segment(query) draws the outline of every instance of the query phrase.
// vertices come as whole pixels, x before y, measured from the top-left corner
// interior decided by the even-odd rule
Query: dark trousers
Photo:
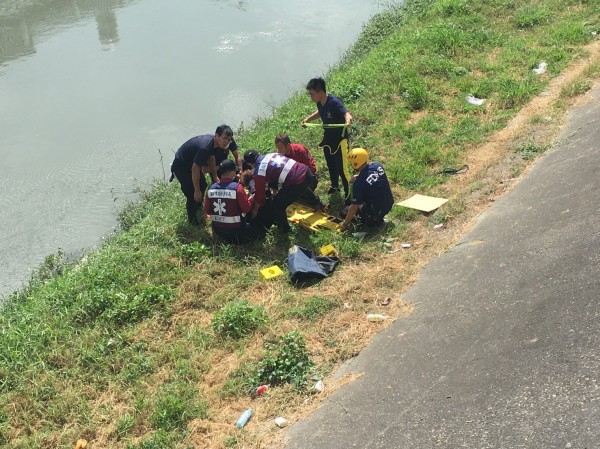
[[[342,185],[345,193],[345,197],[349,197],[349,179],[347,157],[346,152],[341,148],[340,144],[343,139],[341,136],[334,136],[332,137],[325,137],[320,145],[323,149],[326,162],[330,178],[332,188],[339,188],[339,179],[341,178]]]
[[[245,224],[238,228],[220,228],[213,224],[212,229],[213,229],[213,233],[223,240],[231,244],[240,245],[265,238],[266,232],[264,228],[257,226],[247,225]]]
[[[287,218],[286,208],[294,202],[304,194],[310,195],[312,192],[313,201],[317,201],[320,205],[320,200],[309,187],[314,183],[314,176],[309,168],[308,168],[304,181],[299,184],[283,186],[273,198],[271,207],[273,220],[279,229],[285,232],[289,231],[290,227]]]
[[[310,184],[307,189],[303,191],[296,201],[314,208],[319,208],[323,206],[321,200],[314,191],[316,187],[317,183],[317,179],[310,169],[308,169],[306,177],[311,177],[312,175],[312,180]]]
[[[198,224],[197,213],[202,207],[202,201],[198,202],[194,201],[194,188],[192,178],[192,170],[181,159],[175,159],[171,166],[171,170],[180,183],[181,190],[186,198],[186,207],[189,224]],[[200,179],[200,188],[203,198],[207,187],[206,179],[204,174],[201,174]]]
[[[384,224],[384,217],[387,213],[380,210],[375,210],[371,204],[365,203],[359,210],[358,214],[361,222],[362,223],[368,226],[378,226]]]

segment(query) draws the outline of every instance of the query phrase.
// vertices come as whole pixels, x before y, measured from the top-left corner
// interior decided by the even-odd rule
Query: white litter
[[[274,419],[276,425],[281,428],[285,427],[288,425],[288,421],[284,418],[282,417],[278,417]]]
[[[547,67],[547,63],[543,61],[536,67],[537,68],[532,69],[533,73],[537,75],[540,75],[546,72]]]
[[[435,225],[434,224],[433,229],[439,229],[443,228],[444,225],[442,224],[444,223],[440,223]]]
[[[409,243],[402,243],[402,248],[410,248],[411,246],[411,244]]]
[[[387,315],[379,314],[375,314],[371,313],[373,314],[367,314],[366,317],[367,321],[372,322],[378,322],[386,320],[388,317]]]
[[[313,390],[319,392],[323,392],[325,388],[325,387],[324,383],[320,380],[318,382],[317,381],[313,387]]]
[[[473,105],[480,106],[484,104],[486,100],[484,99],[480,99],[475,97],[471,94],[468,94],[466,98],[467,102]]]

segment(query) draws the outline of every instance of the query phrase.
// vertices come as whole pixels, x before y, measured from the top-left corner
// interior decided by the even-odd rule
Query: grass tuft
[[[549,146],[544,144],[538,144],[534,142],[526,142],[517,146],[515,150],[524,160],[529,160],[535,158],[539,154],[546,152],[549,148]]]
[[[212,326],[215,333],[223,337],[237,339],[247,336],[259,329],[265,327],[268,320],[264,308],[260,306],[256,307],[249,304],[247,300],[235,301],[229,302],[218,312],[213,315],[212,322]]]
[[[170,432],[176,430],[185,430],[188,422],[194,418],[206,419],[208,416],[206,404],[202,401],[198,400],[195,389],[191,385],[178,384],[173,385],[167,385],[159,394],[155,402],[154,409],[150,419],[151,423],[155,429]]]

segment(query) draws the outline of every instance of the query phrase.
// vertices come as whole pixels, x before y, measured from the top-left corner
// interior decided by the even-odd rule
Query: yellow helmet
[[[353,148],[348,154],[348,158],[353,168],[357,170],[365,164],[367,163],[368,159],[368,152],[363,148]]]

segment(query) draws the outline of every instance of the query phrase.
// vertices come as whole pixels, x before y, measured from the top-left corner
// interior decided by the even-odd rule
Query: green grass
[[[301,305],[294,307],[287,308],[286,315],[289,317],[311,321],[321,318],[329,312],[333,310],[338,306],[338,302],[334,299],[325,297],[313,296],[304,301],[303,300]]]
[[[7,298],[0,316],[0,445],[4,447],[70,447],[83,435],[95,435],[99,427],[110,430],[106,447],[153,448],[188,447],[191,419],[213,419],[220,402],[243,399],[259,383],[294,384],[302,396],[311,373],[353,356],[362,342],[348,341],[342,328],[328,328],[328,321],[345,301],[334,287],[336,274],[306,292],[288,282],[286,275],[267,284],[259,281],[258,270],[277,263],[285,272],[287,250],[293,243],[313,249],[333,243],[345,267],[376,259],[385,241],[403,237],[410,225],[423,217],[411,209],[394,207],[384,230],[370,230],[365,240],[329,232],[312,234],[296,228],[288,237],[271,231],[265,240],[239,249],[214,242],[206,226],[198,228],[187,226],[183,198],[176,183],[157,182],[119,212],[122,231],[108,237],[100,249],[78,261],[68,262],[61,251],[49,256],[23,289]],[[405,7],[394,6],[374,18],[337,65],[326,74],[329,91],[341,97],[353,115],[352,146],[365,146],[373,159],[383,162],[398,200],[415,192],[440,194],[449,177],[437,175],[445,168],[465,164],[471,151],[499,129],[572,62],[585,56],[581,47],[591,41],[599,30],[600,18],[593,1],[409,0]],[[236,139],[242,148],[270,149],[275,134],[285,131],[312,150],[322,175],[326,173],[323,155],[316,149],[322,133],[297,126],[300,120],[315,109],[302,90],[267,116],[236,130]],[[560,93],[564,102],[587,91],[600,72],[598,62]],[[428,218],[429,224],[447,223],[464,212],[465,203],[455,199]],[[514,149],[525,161],[549,148],[537,142],[525,142]],[[218,379],[211,397],[199,394],[199,387],[208,379]],[[483,107],[471,106],[464,100],[468,93],[487,100]],[[326,352],[307,344],[321,331]],[[531,72],[542,61],[549,63],[546,75],[537,77]],[[232,357],[238,365],[223,373],[222,360]],[[403,281],[401,273],[390,282],[385,288],[399,288]],[[321,182],[317,191],[324,196],[328,182]],[[220,439],[236,446],[238,437]],[[342,200],[333,198],[334,211]],[[473,183],[465,190],[481,188]]]
[[[212,326],[215,333],[225,337],[237,339],[247,336],[257,330],[266,326],[268,319],[263,306],[255,307],[245,301],[232,301],[225,304],[221,310],[213,315],[212,322]]]
[[[154,405],[154,409],[150,418],[151,423],[155,429],[162,430],[168,432],[176,430],[185,430],[186,423],[191,419],[196,417],[203,419],[208,418],[207,408],[205,403],[196,399],[196,392],[190,385],[184,384],[169,385],[160,391]]]
[[[549,145],[540,144],[533,142],[527,142],[519,145],[515,150],[524,160],[534,159],[537,155],[543,153],[549,149]]]
[[[574,97],[582,94],[586,92],[591,89],[592,85],[590,80],[575,80],[562,88],[560,93],[561,97],[568,98]]]
[[[268,384],[274,387],[288,383],[293,384],[299,389],[304,388],[308,382],[307,376],[314,365],[311,359],[303,337],[300,333],[293,331],[282,336],[275,342],[267,343],[264,357],[253,375],[255,385]]]

